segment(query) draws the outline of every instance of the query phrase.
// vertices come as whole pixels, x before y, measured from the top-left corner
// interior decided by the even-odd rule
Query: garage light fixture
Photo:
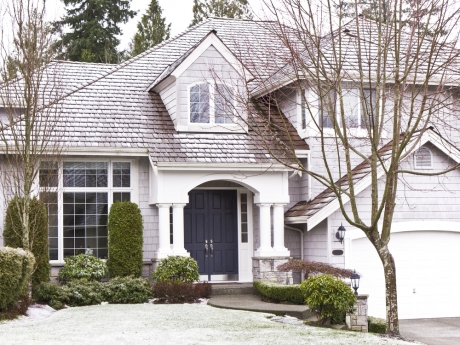
[[[344,228],[342,224],[341,225],[338,229],[336,235],[336,237],[342,244],[345,236],[345,230],[346,232],[345,226]]]
[[[355,291],[355,295],[359,295],[357,293],[357,291],[359,287],[360,279],[360,275],[356,273],[356,270],[353,271],[355,272],[351,275],[350,280],[351,278],[351,285],[352,287]]]

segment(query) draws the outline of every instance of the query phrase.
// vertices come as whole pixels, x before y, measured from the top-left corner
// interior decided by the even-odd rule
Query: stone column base
[[[355,312],[352,314],[346,314],[346,323],[349,330],[363,332],[368,333],[368,307],[367,305],[368,295],[357,295],[357,301],[355,305]]]
[[[278,256],[274,257],[253,257],[253,279],[256,280],[261,279],[270,280],[274,280],[281,284],[288,285],[293,285],[293,277],[292,272],[281,272],[277,270],[278,266],[287,262],[291,260],[291,257],[281,257]]]

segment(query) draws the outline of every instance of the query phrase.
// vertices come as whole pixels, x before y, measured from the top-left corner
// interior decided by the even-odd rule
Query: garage
[[[423,230],[415,228],[409,224],[405,226],[394,226],[390,243],[390,248],[396,263],[399,315],[400,319],[451,317],[460,317],[460,267],[460,235],[457,223],[451,223],[446,226],[439,226],[441,221],[438,225],[440,230],[430,230],[434,227],[424,223]],[[383,270],[381,262],[374,248],[366,237],[361,237],[352,239],[351,237],[350,266],[356,269],[361,275],[359,294],[369,294],[369,315],[385,318],[385,296]]]

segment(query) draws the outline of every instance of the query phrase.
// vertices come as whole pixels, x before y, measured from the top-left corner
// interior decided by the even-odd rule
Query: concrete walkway
[[[279,304],[263,302],[260,297],[252,294],[241,294],[237,295],[213,295],[209,300],[207,304],[216,307],[230,309],[234,309],[251,311],[271,313],[280,315],[284,314],[301,319],[307,319],[312,315],[307,306],[301,305]]]
[[[422,319],[400,320],[400,333],[405,337],[419,341],[429,345],[460,345],[460,318],[437,318],[435,319]]]

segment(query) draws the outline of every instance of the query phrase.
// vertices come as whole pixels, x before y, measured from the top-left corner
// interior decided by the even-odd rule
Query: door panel
[[[213,275],[225,275],[238,273],[238,251],[237,216],[237,195],[236,191],[218,191],[194,190],[189,193],[190,203],[184,208],[184,231],[185,247],[190,253],[190,255],[198,261],[200,275],[208,275],[208,280]],[[205,245],[207,240],[208,247],[208,256],[206,256]],[[211,250],[211,240],[213,245]]]

